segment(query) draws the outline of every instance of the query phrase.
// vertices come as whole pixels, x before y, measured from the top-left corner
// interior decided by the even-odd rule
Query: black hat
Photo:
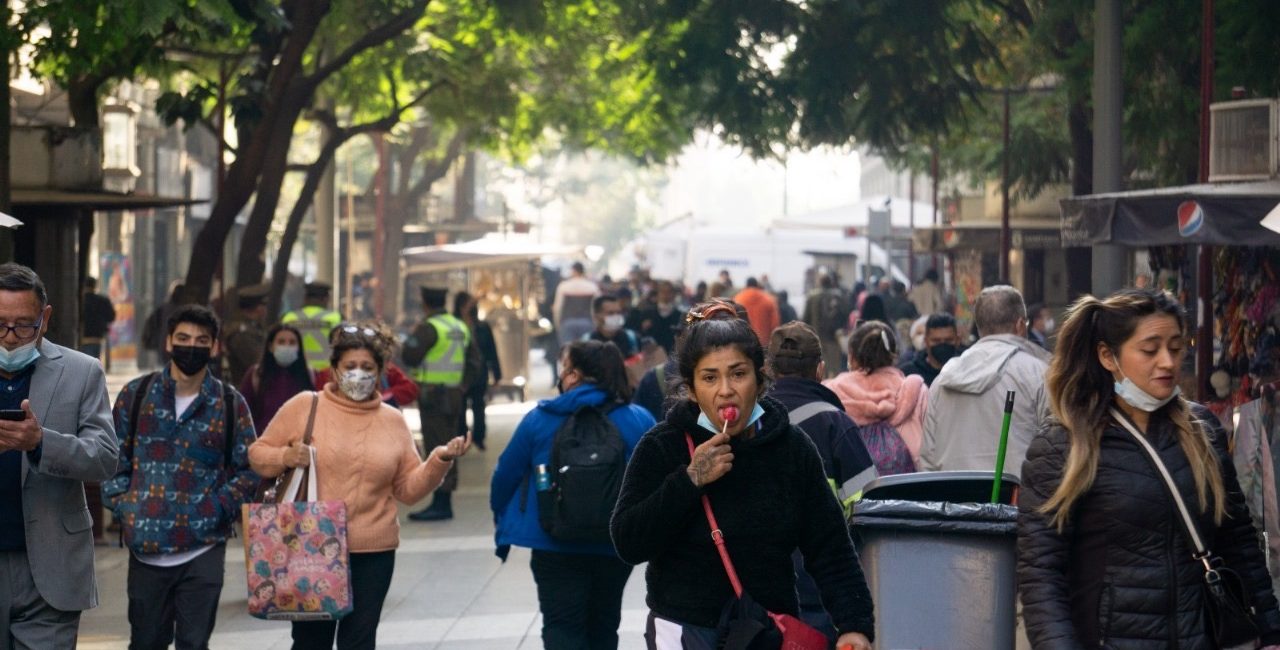
[[[255,308],[262,304],[268,296],[270,287],[264,283],[238,288],[237,291],[238,303],[240,308],[246,310]]]
[[[425,306],[430,307],[444,307],[447,301],[448,289],[445,288],[422,286],[420,289],[421,298]]]
[[[330,296],[333,287],[328,283],[320,281],[315,281],[304,284],[304,294],[306,298],[324,298]]]

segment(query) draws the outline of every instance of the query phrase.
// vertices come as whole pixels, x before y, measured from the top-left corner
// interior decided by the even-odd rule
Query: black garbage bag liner
[[[880,500],[862,499],[855,504],[848,524],[855,530],[862,528],[909,530],[927,532],[995,535],[1016,534],[1017,506],[1005,504],[975,503],[959,503],[931,501]]]

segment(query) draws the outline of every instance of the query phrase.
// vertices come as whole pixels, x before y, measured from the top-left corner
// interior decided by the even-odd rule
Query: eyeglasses
[[[21,341],[28,341],[36,336],[42,324],[42,318],[35,323],[28,325],[27,324],[7,325],[0,324],[0,339],[5,338],[11,332]]]

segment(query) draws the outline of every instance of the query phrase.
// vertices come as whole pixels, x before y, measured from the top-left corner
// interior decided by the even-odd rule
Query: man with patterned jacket
[[[247,447],[256,439],[251,416],[243,396],[208,373],[209,358],[218,354],[218,318],[206,307],[190,305],[178,309],[169,319],[166,346],[171,361],[163,370],[134,379],[121,391],[112,410],[121,445],[118,474],[102,486],[103,497],[122,526],[123,541],[131,551],[127,585],[132,649],[165,649],[176,640],[178,648],[205,648],[213,631],[223,580],[226,542],[243,502],[252,496],[261,479],[248,466]]]

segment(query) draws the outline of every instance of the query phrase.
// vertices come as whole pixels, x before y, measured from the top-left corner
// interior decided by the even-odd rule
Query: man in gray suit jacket
[[[0,264],[0,648],[33,649],[74,649],[81,611],[97,605],[91,517],[86,505],[82,482],[108,480],[115,471],[118,455],[104,373],[97,360],[44,339],[52,313],[42,281],[30,268],[15,264]]]

